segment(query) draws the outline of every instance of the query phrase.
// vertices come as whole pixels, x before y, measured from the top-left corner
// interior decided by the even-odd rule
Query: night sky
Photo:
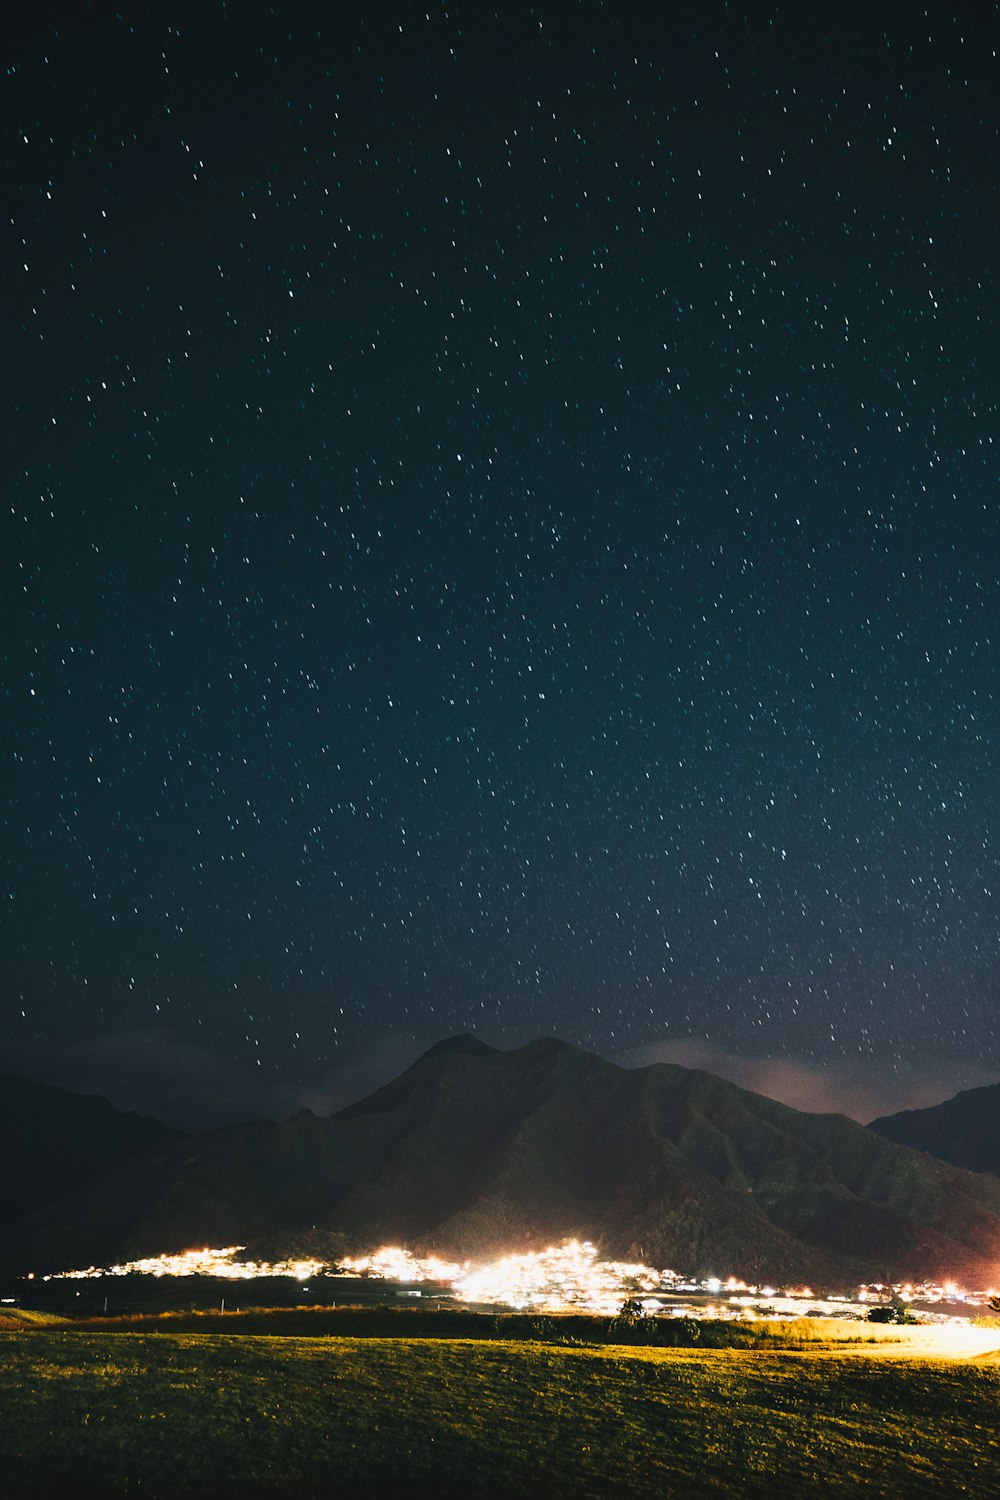
[[[624,1063],[691,1061],[808,1107],[841,1107],[861,1118],[1000,1077],[1000,573],[997,284],[1000,7],[995,4],[607,3],[477,4],[88,4],[32,6],[4,42],[4,506],[0,539],[3,787],[0,1065],[193,1124],[345,1103],[458,1030],[506,1047],[551,1033]]]

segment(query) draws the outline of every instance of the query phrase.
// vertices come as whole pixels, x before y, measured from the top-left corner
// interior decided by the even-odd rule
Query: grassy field
[[[747,1348],[808,1346],[844,1340],[872,1343],[902,1339],[896,1326],[815,1318],[757,1320],[752,1322],[689,1318],[644,1318],[628,1321],[592,1313],[483,1312],[471,1309],[340,1305],[336,1306],[254,1307],[231,1310],[169,1311],[76,1319],[55,1318],[51,1321],[95,1332],[215,1333],[320,1336],[469,1339],[581,1344],[630,1343],[671,1347]],[[53,1315],[12,1309],[12,1313],[37,1323],[47,1321]]]
[[[845,1350],[690,1350],[463,1340],[106,1332],[36,1328],[0,1334],[0,1494],[7,1496],[343,1496],[617,1496],[824,1495],[996,1497],[1000,1484],[995,1438],[1000,1364],[930,1361]]]

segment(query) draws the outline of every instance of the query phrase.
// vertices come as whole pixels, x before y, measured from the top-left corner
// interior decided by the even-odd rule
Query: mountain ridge
[[[75,1185],[100,1176],[113,1164],[137,1156],[168,1140],[181,1137],[183,1133],[150,1115],[120,1110],[100,1095],[80,1093],[37,1082],[5,1071],[0,1074],[0,1140],[4,1145],[4,1193],[0,1195],[0,1229]]]
[[[887,1139],[927,1153],[965,1169],[1000,1176],[1000,1082],[960,1092],[952,1098],[930,1107],[900,1112],[871,1121],[868,1128]]]
[[[0,1233],[0,1265],[36,1270],[115,1261],[203,1244],[232,1244],[297,1230],[325,1231],[361,1248],[392,1242],[464,1258],[532,1248],[566,1237],[590,1238],[607,1254],[686,1271],[829,1284],[956,1275],[994,1279],[1000,1242],[1000,1184],[888,1141],[841,1115],[809,1115],[700,1071],[663,1063],[630,1070],[552,1037],[501,1052],[467,1037],[444,1039],[383,1087],[326,1119],[303,1113],[281,1124],[257,1121],[166,1142],[144,1158],[123,1162]]]

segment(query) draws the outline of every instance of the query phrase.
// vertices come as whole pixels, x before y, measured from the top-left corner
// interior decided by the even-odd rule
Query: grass
[[[0,1306],[0,1330],[12,1331],[43,1327],[68,1326],[72,1320],[55,1314],[12,1306]]]
[[[457,1338],[579,1344],[633,1344],[666,1347],[751,1348],[773,1347],[784,1349],[842,1342],[883,1343],[901,1338],[893,1325],[875,1325],[862,1321],[813,1318],[756,1320],[752,1322],[689,1318],[642,1318],[629,1325],[618,1319],[590,1313],[544,1314],[528,1312],[483,1313],[471,1309],[340,1305],[333,1307],[319,1306],[186,1310],[89,1317],[72,1320],[89,1331],[213,1333],[380,1338]]]
[[[998,1484],[994,1439],[1000,1372],[998,1364],[925,1361],[834,1350],[660,1349],[455,1339],[278,1337],[41,1329],[0,1335],[0,1492],[5,1496],[294,1496],[298,1499],[375,1496],[565,1497],[761,1495],[996,1496]]]

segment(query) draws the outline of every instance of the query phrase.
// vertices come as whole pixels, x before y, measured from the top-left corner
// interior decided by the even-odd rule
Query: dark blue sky
[[[337,1102],[458,1029],[503,1045],[551,1032],[627,1063],[677,1056],[804,1099],[870,1113],[998,1077],[998,580],[997,7],[761,4],[418,6],[206,4],[36,7],[8,46],[4,100],[6,461],[2,551],[3,924],[0,1063],[192,1121]]]

